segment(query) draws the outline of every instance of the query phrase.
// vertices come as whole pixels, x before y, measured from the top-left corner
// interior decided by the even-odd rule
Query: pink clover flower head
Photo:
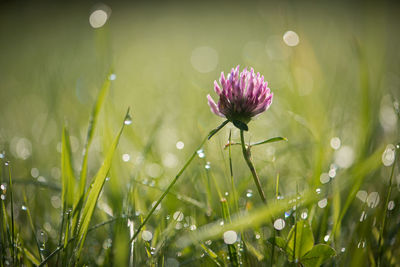
[[[272,102],[273,94],[268,87],[268,83],[260,73],[255,74],[252,67],[249,72],[246,68],[239,74],[239,64],[236,68],[232,68],[226,79],[222,71],[219,83],[215,80],[214,85],[214,89],[219,97],[218,105],[209,94],[207,95],[208,103],[213,113],[219,116],[227,119],[232,122],[239,121],[246,124],[255,116],[263,112],[268,109]]]

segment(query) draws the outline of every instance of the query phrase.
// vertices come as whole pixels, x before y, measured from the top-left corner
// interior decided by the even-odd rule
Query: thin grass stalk
[[[14,208],[13,197],[12,182],[11,171],[11,167],[9,163],[7,163],[8,168],[9,180],[10,194],[10,198],[11,222],[11,247],[12,245],[11,253],[13,265],[15,265],[16,258],[15,257],[15,235],[14,230],[15,232],[14,219]]]
[[[392,165],[390,177],[389,182],[389,186],[387,195],[384,208],[384,213],[383,213],[378,242],[379,248],[377,263],[377,266],[380,267],[381,265],[382,256],[383,252],[383,237],[386,221],[387,212],[388,208],[388,204],[391,196],[392,186],[392,181],[393,179],[397,156],[397,149],[396,147],[394,161]]]

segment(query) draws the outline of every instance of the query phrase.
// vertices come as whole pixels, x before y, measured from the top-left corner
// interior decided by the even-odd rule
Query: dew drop
[[[319,201],[318,202],[318,207],[323,208],[325,208],[327,205],[327,198],[325,198]]]
[[[395,204],[394,201],[390,201],[388,204],[388,210],[393,210],[395,208]]]
[[[132,119],[130,115],[128,113],[125,118],[124,123],[125,125],[129,125],[132,124]]]
[[[318,188],[315,190],[317,194],[320,194],[321,193],[321,189],[319,188]]]
[[[301,213],[301,218],[305,220],[306,218],[307,220],[308,215],[309,214],[305,211]]]
[[[367,204],[370,208],[374,208],[378,205],[380,200],[379,193],[377,192],[371,192],[368,196],[366,200]]]
[[[28,208],[24,205],[22,205],[21,208],[21,210],[26,211],[27,209]]]
[[[339,149],[341,145],[341,141],[340,138],[336,137],[333,137],[330,141],[330,143],[331,147],[335,150]]]
[[[183,220],[184,218],[184,214],[180,211],[176,211],[173,215],[173,219],[179,222]]]
[[[210,169],[211,167],[210,162],[207,162],[205,166],[205,169]]]
[[[324,241],[327,242],[329,241],[330,236],[329,235],[325,235],[324,237]]]
[[[153,234],[149,231],[148,230],[144,230],[142,233],[142,239],[145,241],[149,241],[153,238]]]
[[[225,192],[225,194],[223,195],[228,196],[229,194],[229,192]]]
[[[180,141],[179,140],[176,144],[176,148],[179,150],[182,150],[184,147],[184,142]]]
[[[3,194],[1,194],[0,199],[4,201],[6,198],[7,197]]]
[[[109,80],[112,81],[116,80],[116,76],[117,78],[116,74],[113,73],[109,75]]]
[[[356,197],[359,199],[363,202],[365,202],[368,196],[368,193],[366,192],[367,191],[361,190],[357,192]]]
[[[225,242],[227,244],[233,244],[237,241],[237,237],[238,237],[236,232],[231,230],[227,231],[223,234],[224,243]]]
[[[251,198],[253,195],[253,191],[250,189],[248,189],[246,195],[246,197]]]
[[[191,225],[190,228],[191,231],[193,231],[197,229],[196,225]]]
[[[337,169],[334,168],[330,169],[328,174],[330,178],[334,178],[336,175],[336,170]]]
[[[388,144],[386,148],[382,155],[382,162],[384,165],[385,166],[390,166],[394,163],[395,157],[395,146],[391,144]]]
[[[202,148],[198,150],[197,149],[197,154],[199,158],[204,158],[205,156],[205,154],[203,148]]]
[[[128,154],[124,154],[122,155],[122,159],[124,162],[128,162],[130,159],[130,155]]]
[[[212,242],[211,240],[207,240],[206,242],[205,240],[205,244],[209,246],[213,243]]]
[[[277,230],[280,230],[284,229],[285,225],[285,221],[283,219],[279,218],[280,219],[275,220],[274,224],[274,228]]]
[[[330,175],[329,177],[328,173],[322,173],[320,176],[320,182],[323,184],[325,184],[329,182],[330,180]]]
[[[290,212],[288,211],[287,210],[284,214],[285,218],[288,218],[290,216]]]
[[[342,247],[341,250],[342,253],[344,253],[346,249],[345,247]]]

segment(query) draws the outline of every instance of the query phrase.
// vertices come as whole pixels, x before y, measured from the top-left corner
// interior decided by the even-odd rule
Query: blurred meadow
[[[399,5],[394,2],[276,1],[222,2],[218,1],[78,2],[10,2],[0,2],[0,171],[1,193],[0,266],[190,266],[390,266],[400,266],[400,163],[398,157],[400,137],[400,64]],[[210,112],[205,95],[210,94],[216,99],[212,82],[238,65],[243,69],[252,67],[264,76],[274,95],[273,103],[267,111],[250,122],[245,141],[251,143],[275,137],[284,137],[288,140],[252,146],[252,158],[267,198],[267,205],[263,205],[239,145],[225,146],[229,141],[240,143],[239,130],[230,123],[203,145],[198,147],[210,131],[222,123],[223,119]],[[193,153],[193,159],[159,205],[154,205]],[[87,179],[81,179],[87,155]]]

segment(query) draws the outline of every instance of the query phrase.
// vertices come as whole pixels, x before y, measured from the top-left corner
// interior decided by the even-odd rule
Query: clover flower
[[[267,81],[264,81],[264,76],[261,76],[260,73],[255,74],[253,68],[249,71],[245,68],[240,74],[238,65],[236,68],[232,68],[226,79],[222,71],[219,83],[214,80],[214,89],[219,97],[218,105],[209,94],[207,95],[208,103],[212,112],[217,115],[225,118],[232,122],[237,126],[238,122],[246,124],[255,116],[263,112],[268,109],[272,102],[273,94],[268,87]]]

